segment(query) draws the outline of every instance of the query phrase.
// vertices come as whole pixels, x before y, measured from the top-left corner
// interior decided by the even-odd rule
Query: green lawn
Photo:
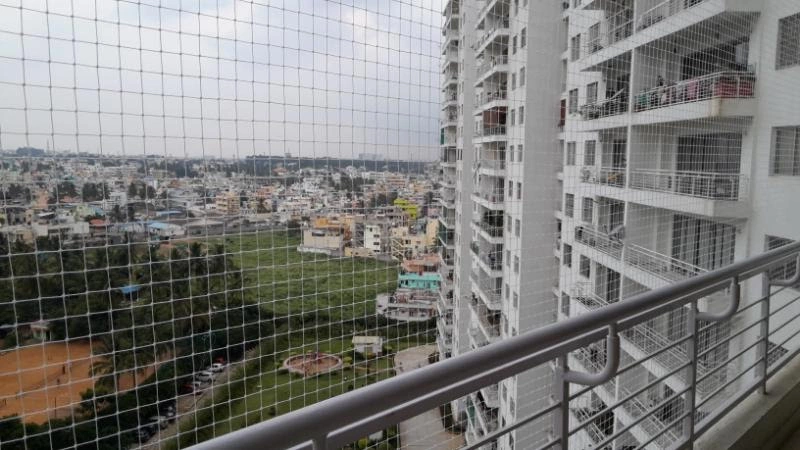
[[[376,294],[393,290],[397,284],[398,264],[362,258],[330,257],[319,254],[300,253],[296,249],[302,243],[300,238],[287,236],[286,232],[262,231],[240,236],[229,236],[225,238],[225,251],[234,254],[234,259],[242,269],[246,296],[259,302],[263,308],[278,315],[290,315],[306,313],[315,311],[326,315],[331,323],[374,314]]]

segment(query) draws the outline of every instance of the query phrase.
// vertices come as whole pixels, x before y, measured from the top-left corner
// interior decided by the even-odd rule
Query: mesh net
[[[0,448],[183,448],[425,366],[720,268],[798,238],[793,196],[800,167],[798,68],[800,61],[800,7],[792,0],[590,0],[278,1],[256,0],[0,0]],[[563,394],[554,380],[559,367],[600,372],[610,352],[604,339],[350,444],[349,448],[534,448],[551,446],[559,424],[554,412],[528,419],[565,394],[569,408],[570,445],[575,448],[667,448],[684,439],[686,416],[701,422],[730,394],[758,375],[754,364],[767,351],[772,365],[798,346],[790,322],[773,318],[767,348],[754,346],[761,283],[744,283],[746,301],[734,320],[722,323],[693,322],[689,307],[678,307],[620,332],[621,368],[613,379],[596,387],[571,386]],[[729,292],[722,290],[698,301],[702,311],[724,310]],[[780,310],[795,313],[796,288],[790,286],[774,296]],[[687,394],[691,354],[698,363],[695,398]],[[772,278],[790,277],[796,264],[770,271]]]

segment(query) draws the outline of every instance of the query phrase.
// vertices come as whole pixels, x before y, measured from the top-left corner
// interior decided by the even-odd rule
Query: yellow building
[[[226,215],[237,215],[240,211],[240,196],[234,192],[226,191],[217,195],[215,201],[217,211]]]

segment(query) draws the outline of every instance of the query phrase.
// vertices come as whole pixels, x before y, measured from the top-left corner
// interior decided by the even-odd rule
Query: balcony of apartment
[[[438,241],[440,242],[442,246],[448,249],[455,249],[455,234],[454,230],[442,227],[437,234]]]
[[[447,208],[439,216],[439,222],[446,228],[451,229],[451,230],[455,228],[455,213],[447,210],[451,208],[447,206],[453,203],[454,197],[447,198],[445,194],[442,197],[443,202],[441,203]]]
[[[471,271],[471,280],[473,292],[478,294],[478,296],[490,310],[500,310],[501,306],[501,279],[491,278],[481,272],[483,271],[476,267]]]
[[[452,313],[444,315],[439,314],[436,321],[437,323],[437,331],[439,335],[444,336],[448,335],[452,336],[453,328],[453,322]]]
[[[449,67],[442,72],[442,89],[454,88],[457,86],[459,74],[458,68]]]
[[[490,278],[502,278],[503,262],[503,248],[502,244],[490,245],[492,244],[482,245],[474,241],[470,246],[476,246],[478,251],[476,258],[473,259],[479,266],[486,275]],[[473,249],[473,253],[475,253],[475,249]]]
[[[478,393],[467,396],[467,415],[468,419],[475,429],[475,433],[479,439],[498,429],[498,409],[489,407],[482,395],[479,391]]]
[[[487,15],[478,23],[476,33],[477,36],[473,43],[473,48],[478,57],[488,49],[495,51],[508,48],[511,31],[510,30],[510,20],[508,16],[503,16]]]
[[[474,111],[476,115],[493,110],[505,113],[508,107],[507,94],[505,83],[496,84],[490,85],[486,82],[481,92],[475,96]]]
[[[460,16],[460,0],[447,0],[444,6],[442,13],[444,17],[451,16]]]
[[[485,213],[473,216],[472,224],[475,230],[477,231],[480,238],[489,244],[502,244],[503,240],[504,230],[502,213],[498,214],[488,211],[483,212]],[[472,243],[477,245],[477,241]]]
[[[440,295],[439,300],[437,303],[437,309],[440,315],[443,315],[449,311],[452,311],[454,307],[454,292],[452,288],[452,282],[450,286],[443,286],[440,290]]]
[[[493,343],[500,339],[500,334],[501,314],[499,310],[489,310],[481,300],[473,297],[470,302],[470,306],[472,314],[472,323],[483,336],[479,338],[481,342]]]
[[[446,47],[442,54],[441,68],[443,71],[454,70],[458,70],[459,60],[459,53],[457,45],[453,46],[452,42],[449,47]]]
[[[442,110],[444,111],[443,118],[446,118],[448,121],[453,120],[457,121],[458,117],[457,115],[458,105],[458,94],[456,89],[447,88],[444,92],[444,98],[442,104]]]
[[[672,83],[661,80],[657,81],[657,85],[643,90],[636,94],[633,99],[634,114],[631,123],[638,125],[722,117],[752,117],[756,112],[755,94],[756,75],[749,71],[721,71]],[[657,109],[658,113],[646,113]]]
[[[446,129],[455,129],[458,125],[458,113],[451,108],[447,107],[440,117],[440,127]]]
[[[487,54],[484,51],[484,57],[477,63],[476,74],[476,79],[475,86],[480,86],[487,81],[501,80],[505,78],[509,71],[509,59],[507,54]]]
[[[472,195],[472,200],[479,205],[490,210],[504,210],[505,206],[505,200],[502,188],[484,189],[476,190]]]
[[[476,22],[476,29],[485,24],[488,16],[491,20],[509,20],[511,9],[511,2],[508,0],[487,0],[486,2],[478,12]]]
[[[587,71],[596,70],[597,66],[609,60],[631,52],[640,47],[658,45],[681,38],[685,35],[694,39],[705,30],[712,29],[726,30],[727,34],[751,29],[762,7],[762,2],[743,0],[645,0],[637,3],[636,16],[633,16],[632,0],[622,3],[590,0],[596,7],[587,9],[602,9],[605,15],[594,27],[589,29],[586,35],[589,41],[584,47],[580,58],[577,62],[578,70]]]
[[[618,260],[622,260],[623,246],[623,242],[609,233],[596,228],[585,225],[577,225],[574,230],[574,239],[576,243],[579,243],[604,254],[611,256]]]
[[[452,23],[450,28],[443,28],[442,31],[443,38],[441,46],[442,54],[445,55],[451,47],[458,48],[459,46],[459,33],[460,33],[457,21],[456,23]],[[451,26],[455,26],[454,28]]]
[[[499,143],[503,143],[507,142],[507,129],[505,123],[505,113],[499,111],[495,112],[484,112],[484,114],[496,114],[495,120],[491,121],[480,121],[476,123],[473,140],[473,144]]]
[[[474,166],[475,171],[482,175],[490,177],[505,177],[506,173],[506,166],[505,155],[503,154],[503,159],[498,159],[498,155],[493,155],[496,157],[485,158],[487,159],[479,159],[475,161]]]

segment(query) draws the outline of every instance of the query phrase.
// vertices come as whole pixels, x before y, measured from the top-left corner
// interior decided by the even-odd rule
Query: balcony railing
[[[667,256],[649,249],[633,244],[625,244],[625,262],[630,265],[635,266],[667,281],[677,281],[706,272],[706,270],[702,268],[681,260]]]
[[[636,30],[639,31],[649,27],[687,8],[686,5],[694,6],[705,0],[697,0],[693,2],[686,2],[683,0],[665,0],[642,13],[636,23]]]
[[[506,136],[506,125],[495,125],[497,126],[485,127],[477,127],[475,133],[476,137],[501,136]]]
[[[618,259],[622,258],[623,243],[621,241],[614,239],[607,234],[584,226],[577,226],[575,229],[575,239],[576,241],[594,248],[602,252],[610,255]]]
[[[597,33],[596,37],[589,34],[590,36],[585,45],[584,55],[589,55],[631,36],[633,31],[633,20],[629,19],[633,11],[625,10],[599,23],[599,27],[605,31]]]
[[[733,173],[719,173],[696,171],[679,171],[632,169],[630,175],[630,188],[661,192],[667,192],[694,197],[718,200],[726,200],[735,201],[745,199],[748,191],[748,178],[745,174]]]
[[[489,339],[491,341],[500,336],[500,324],[499,311],[490,311],[480,300],[474,299],[471,302],[472,310],[482,329]]]
[[[691,448],[699,437],[708,435],[716,423],[734,411],[749,407],[743,400],[766,390],[768,380],[787,371],[785,367],[800,352],[782,350],[800,329],[800,318],[789,317],[779,331],[765,326],[779,315],[786,316],[786,307],[796,306],[800,296],[780,299],[780,308],[773,304],[772,287],[792,286],[799,281],[800,271],[789,279],[769,279],[770,270],[799,259],[800,241],[788,245],[669,286],[645,292],[580,316],[537,328],[490,345],[327,400],[198,444],[198,450],[224,448],[261,448],[266,441],[273,448],[339,448],[449,402],[467,396],[470,418],[482,408],[480,395],[470,394],[531,369],[551,370],[551,361],[556,360],[553,401],[529,411],[498,428],[488,427],[491,433],[469,444],[476,447],[493,442],[505,434],[535,420],[554,424],[553,431],[525,444],[535,448],[548,448],[564,442],[585,428],[596,416],[569,427],[570,410],[584,403],[585,396],[598,386],[616,386],[619,393],[603,412],[625,412],[636,418],[596,444],[597,448],[622,444],[623,440],[636,439],[635,446],[647,448],[651,442],[675,448]],[[683,372],[686,386],[663,397],[643,397],[657,391],[664,377],[641,379],[637,386],[626,384],[622,377],[647,364],[654,355],[628,360],[620,366],[620,334],[677,309],[686,309],[687,332],[679,339],[663,343],[669,348],[680,346],[688,349],[671,375]],[[721,325],[735,323],[741,330],[715,340],[715,345],[741,348],[716,363],[739,383],[728,383],[706,399],[697,394],[697,386],[709,376],[699,374],[695,361],[703,357],[700,331],[710,323]],[[568,366],[567,354],[586,353],[584,349],[605,341],[594,360],[598,367],[593,373],[578,372]],[[698,301],[714,290],[730,288],[729,305],[719,313],[698,311]],[[766,295],[742,298],[750,289],[741,289],[740,284],[763,286]],[[638,425],[642,433],[622,434]],[[766,334],[744,332],[759,326]],[[492,417],[479,417],[486,424],[493,423]]]
[[[494,170],[504,170],[506,166],[506,160],[488,159],[481,159],[476,161],[475,166],[476,169],[483,168]]]
[[[499,20],[490,26],[487,31],[475,39],[473,48],[477,50],[490,38],[498,32],[509,32],[510,19],[504,17],[503,20]]]
[[[486,73],[496,67],[496,66],[508,64],[508,56],[506,55],[487,56],[487,60],[480,64],[476,70],[476,75],[480,78]]]
[[[584,166],[581,171],[581,181],[590,183],[608,185],[618,187],[625,187],[625,168],[611,168],[607,167],[595,168],[597,169]]]
[[[634,110],[640,112],[680,104],[702,101],[714,98],[752,98],[755,94],[755,74],[751,72],[745,72],[725,71],[655,87],[643,91],[637,94],[634,99]]]
[[[578,111],[584,120],[591,120],[621,114],[628,111],[628,91],[623,89],[618,91],[611,96],[599,102],[595,101],[581,106]]]
[[[503,236],[504,229],[502,225],[495,225],[487,222],[481,221],[475,221],[474,223],[479,226],[480,229],[484,232],[490,237],[495,238],[502,238]]]
[[[491,102],[499,100],[507,100],[507,91],[503,90],[498,90],[493,92],[484,92],[476,95],[475,100],[476,107],[480,107]]]

